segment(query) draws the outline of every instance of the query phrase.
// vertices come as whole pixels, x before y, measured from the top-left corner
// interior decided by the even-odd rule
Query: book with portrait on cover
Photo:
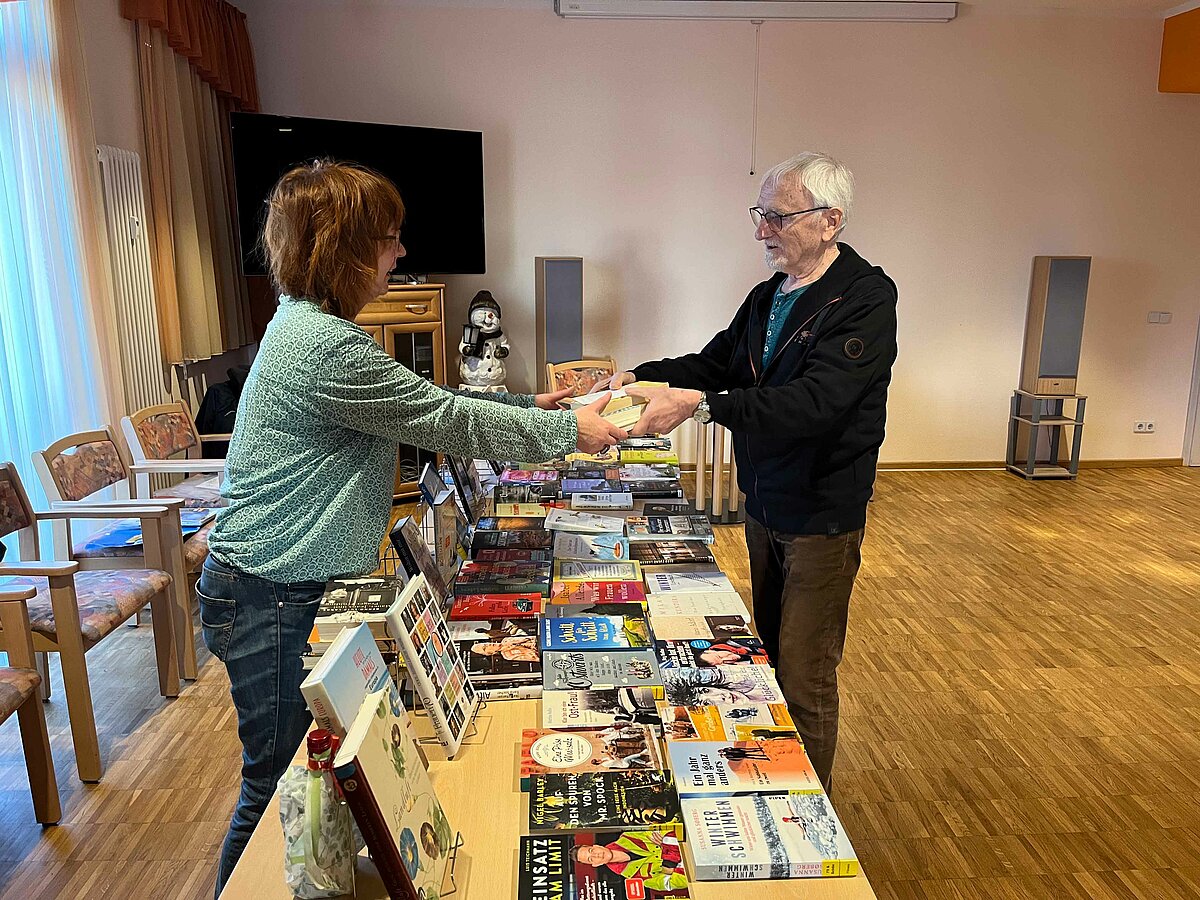
[[[669,741],[711,741],[768,740],[778,738],[800,740],[786,704],[771,704],[748,702],[732,704],[689,706],[672,706],[668,701],[658,703],[665,739]]]
[[[521,837],[518,864],[517,900],[636,900],[641,897],[659,900],[684,900],[690,896],[680,840],[683,830],[678,826],[665,826],[652,830],[550,832]]]
[[[655,645],[656,655],[661,668],[697,668],[734,665],[772,665],[761,641],[756,638],[733,637],[720,641],[702,639],[684,640],[657,640]]]

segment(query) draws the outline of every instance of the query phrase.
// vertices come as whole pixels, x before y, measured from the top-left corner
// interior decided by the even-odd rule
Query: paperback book
[[[477,531],[472,536],[472,553],[476,554],[484,550],[500,550],[521,549],[550,551],[552,544],[552,533],[546,530],[530,531]]]
[[[756,638],[739,638],[735,637],[718,642],[703,639],[689,640],[656,640],[655,649],[658,663],[661,668],[693,668],[741,665],[757,665],[770,666],[771,662],[761,641]]]
[[[655,687],[606,689],[555,691],[544,691],[542,699],[543,718],[542,727],[547,729],[597,728],[623,724],[636,724],[662,727],[657,711],[657,701],[663,698],[662,688]]]
[[[684,799],[682,808],[696,879],[702,881],[854,876],[861,868],[844,829],[825,794],[810,793],[787,795],[762,795]]]
[[[634,617],[646,620],[646,609],[644,604],[634,601],[615,601],[611,602],[552,603],[546,606],[542,615],[551,618],[568,618],[584,616],[615,616]]]
[[[697,510],[692,504],[682,500],[672,500],[654,501],[645,501],[642,507],[642,515],[663,515],[672,516],[697,514]]]
[[[620,463],[625,464],[665,464],[679,466],[679,459],[677,453],[672,449],[621,449],[620,454]]]
[[[678,827],[666,826],[657,830],[640,830],[535,834],[521,837],[519,853],[517,900],[637,900],[642,897],[660,900],[680,900],[690,897],[680,841],[681,831]]]
[[[669,773],[657,770],[549,773],[530,775],[528,828],[532,831],[661,826],[679,823],[681,819],[679,799]]]
[[[401,589],[403,584],[397,577],[371,577],[333,579],[328,582],[320,602],[314,625],[319,642],[331,642],[346,628],[365,622],[379,638],[386,637],[385,615]]]
[[[529,775],[550,772],[589,772],[619,770],[662,770],[665,766],[659,743],[652,730],[645,726],[627,724],[618,726],[565,731],[526,729],[522,734],[520,771],[522,790],[528,790]]]
[[[475,527],[476,533],[483,532],[537,532],[544,531],[546,527],[546,521],[544,517],[537,516],[521,517],[507,517],[489,516],[487,517],[480,517]]]
[[[691,540],[647,540],[630,543],[630,554],[632,559],[647,567],[679,564],[683,563],[715,565],[715,558],[707,544],[701,541]]]
[[[344,738],[367,695],[393,683],[377,646],[375,636],[366,622],[357,626],[343,628],[301,684],[301,692],[317,726]]]
[[[405,516],[398,521],[389,534],[389,538],[399,557],[401,564],[396,573],[403,578],[406,584],[412,579],[418,576],[424,576],[430,590],[444,603],[449,591],[441,570],[431,553],[421,533],[419,525],[412,516]]]
[[[708,571],[670,573],[659,571],[649,571],[644,574],[647,591],[652,594],[723,592],[736,590],[727,576],[715,569]]]
[[[507,469],[500,476],[500,483],[556,482],[559,477],[557,470],[529,470]]]
[[[669,617],[657,617],[654,621],[654,633],[656,639],[669,641],[676,640],[693,640],[700,639],[722,642],[732,637],[753,637],[748,623],[744,618],[737,616],[671,616]]]
[[[547,511],[545,507],[537,502],[497,502],[494,507],[498,517],[544,517]]]
[[[412,900],[439,896],[448,861],[455,842],[455,833],[435,793],[413,735],[412,725],[395,691],[384,688],[366,697],[334,760],[332,770],[390,897]]]
[[[570,498],[570,510],[632,510],[634,506],[634,498],[632,493],[626,492],[615,492],[611,493],[571,493]]]
[[[553,577],[554,581],[628,581],[638,583],[642,583],[642,572],[639,563],[631,561],[594,561],[557,559],[554,564]]]
[[[665,669],[661,671],[666,699],[675,706],[687,706],[711,704],[764,703],[787,703],[770,667],[753,665],[734,665],[699,668],[683,668]]]
[[[659,673],[653,653],[647,650],[613,650],[609,651],[543,651],[543,685],[546,690],[584,690],[661,684]]]
[[[510,681],[516,683],[541,685],[542,677],[541,656],[538,644],[538,619],[495,619],[471,621],[451,621],[448,626],[451,639],[457,646],[466,666],[468,677],[477,688],[488,687],[492,681]]]
[[[433,725],[436,736],[450,759],[455,755],[479,704],[479,699],[468,679],[466,666],[443,617],[441,600],[432,594],[423,576],[419,575],[411,580],[387,614],[389,630],[395,640],[414,688]]]
[[[507,619],[536,618],[542,611],[546,599],[539,593],[526,593],[524,594],[484,594],[464,595],[456,597],[450,609],[448,617],[451,621],[462,620]]]
[[[675,465],[653,464],[625,464],[619,467],[617,477],[623,481],[651,481],[655,480],[678,481],[680,474],[680,468]]]
[[[619,534],[584,534],[565,532],[556,532],[553,547],[554,557],[561,559],[595,561],[629,560],[629,544],[625,537]]]
[[[822,794],[822,786],[799,740],[775,739],[771,740],[722,742],[672,741],[667,743],[667,752],[680,796],[724,796],[796,792]]]
[[[664,737],[668,740],[721,742],[783,739],[800,740],[786,704],[741,703],[725,705],[674,706],[667,702],[660,702],[659,707]]]
[[[632,493],[635,499],[683,498],[684,494],[682,486],[678,480],[653,479],[623,480],[621,484],[624,490]]]
[[[436,497],[431,507],[434,529],[434,562],[446,581],[450,580],[464,555],[462,545],[466,532],[466,524],[462,516],[451,492],[444,490]]]
[[[653,617],[698,615],[705,616],[739,616],[748,619],[750,613],[738,592],[729,592],[665,593],[651,594],[647,600],[648,612]]]
[[[624,533],[624,518],[606,516],[578,510],[553,509],[548,512],[545,522],[545,527],[550,530],[575,532],[589,534]]]
[[[630,581],[598,581],[552,581],[550,600],[551,605],[581,603],[636,602],[645,604],[646,594],[641,584]]]
[[[550,592],[551,570],[549,564],[528,562],[473,562],[462,566],[454,582],[454,593],[458,596],[473,594],[526,594],[535,593],[546,597]]]
[[[625,491],[623,484],[619,479],[590,478],[582,478],[564,477],[560,485],[560,492],[565,497],[577,493],[620,493]]]
[[[646,436],[631,436],[621,441],[616,445],[619,450],[651,449],[670,450],[672,446],[671,438],[667,436],[660,436],[648,435]]]
[[[650,647],[650,639],[646,621],[643,617],[599,616],[587,616],[570,618],[557,618],[543,617],[539,620],[541,625],[541,650],[590,651]]]
[[[519,562],[545,564],[552,563],[554,553],[550,550],[538,550],[522,548],[512,548],[510,549],[485,549],[477,551],[473,557],[473,561],[479,563],[502,562]]]
[[[685,541],[699,541],[709,544],[714,543],[715,537],[707,516],[698,515],[688,516],[666,516],[652,515],[626,518],[626,534],[631,542],[636,541],[680,540]]]

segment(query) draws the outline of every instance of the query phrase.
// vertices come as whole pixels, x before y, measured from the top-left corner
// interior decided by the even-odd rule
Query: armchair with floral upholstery
[[[46,653],[58,652],[79,777],[84,781],[98,781],[103,771],[85,654],[141,608],[150,604],[160,693],[169,698],[179,694],[179,667],[174,638],[175,596],[168,561],[180,555],[179,501],[132,504],[63,502],[47,512],[34,512],[13,463],[0,463],[0,537],[17,533],[20,561],[0,561],[0,591],[34,592],[27,605],[32,636],[30,650],[43,661],[38,665],[44,696],[48,696],[49,668],[44,662]],[[100,565],[84,571],[77,560],[39,561],[38,522],[68,522],[73,519],[111,520],[119,517],[139,520],[144,546],[138,566],[104,570]],[[0,649],[20,660],[24,639],[7,614],[0,624]]]
[[[57,441],[45,450],[33,453],[33,464],[53,510],[62,503],[86,502],[93,506],[104,505],[111,501],[97,499],[95,495],[109,487],[123,493],[129,485],[131,476],[110,428],[76,433]],[[84,540],[74,542],[69,518],[56,520],[53,526],[55,559],[77,561],[81,570],[110,570],[126,568],[146,568],[143,544],[129,542],[131,531],[137,531],[130,518],[109,517],[112,521]],[[208,553],[208,536],[212,528],[211,521],[181,541],[181,551],[166,558],[164,567],[172,576],[175,586],[172,590],[176,612],[175,632],[180,671],[187,680],[197,678],[196,626],[192,616],[194,586]],[[176,509],[175,522],[179,521],[178,508],[187,502],[182,498],[159,497],[152,499],[117,499],[116,503],[150,504]]]
[[[569,387],[573,389],[570,396],[575,397],[590,393],[596,384],[616,374],[616,364],[614,358],[589,358],[559,363],[547,363],[547,391],[557,391]]]
[[[184,402],[146,407],[121,419],[121,430],[132,459],[133,496],[139,498],[176,497],[183,498],[187,506],[213,507],[226,505],[220,494],[220,481],[225,467],[225,460],[198,458],[203,442],[228,442],[230,434],[200,435]],[[183,476],[182,480],[170,486],[151,491],[150,478],[152,474]]]
[[[18,718],[35,815],[38,822],[48,825],[56,824],[61,817],[61,805],[45,716],[38,688],[42,679],[36,669],[27,601],[35,599],[36,591],[26,589],[13,592],[0,592],[0,635],[4,636],[8,664],[0,667],[0,723],[16,712]]]

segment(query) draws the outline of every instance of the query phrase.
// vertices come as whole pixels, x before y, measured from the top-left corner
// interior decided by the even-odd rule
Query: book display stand
[[[440,897],[445,898],[457,894],[458,886],[455,877],[459,851],[466,841],[459,830],[455,835],[454,842],[449,851],[447,870],[443,883],[443,887],[440,893]],[[448,880],[449,890],[444,886]]]

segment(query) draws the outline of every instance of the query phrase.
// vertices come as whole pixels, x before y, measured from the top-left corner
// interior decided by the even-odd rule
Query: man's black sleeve
[[[800,378],[781,386],[734,389],[725,394],[708,394],[712,419],[733,431],[748,433],[770,432],[777,437],[802,439],[824,433],[841,421],[861,400],[871,386],[888,373],[896,357],[896,296],[891,286],[880,283],[847,303],[847,311],[831,315],[829,324],[818,336]]]
[[[730,363],[734,352],[741,342],[741,331],[746,327],[750,300],[748,299],[737,312],[728,327],[715,335],[700,352],[641,364],[631,370],[638,380],[667,382],[671,387],[707,391],[720,391],[728,388]]]

